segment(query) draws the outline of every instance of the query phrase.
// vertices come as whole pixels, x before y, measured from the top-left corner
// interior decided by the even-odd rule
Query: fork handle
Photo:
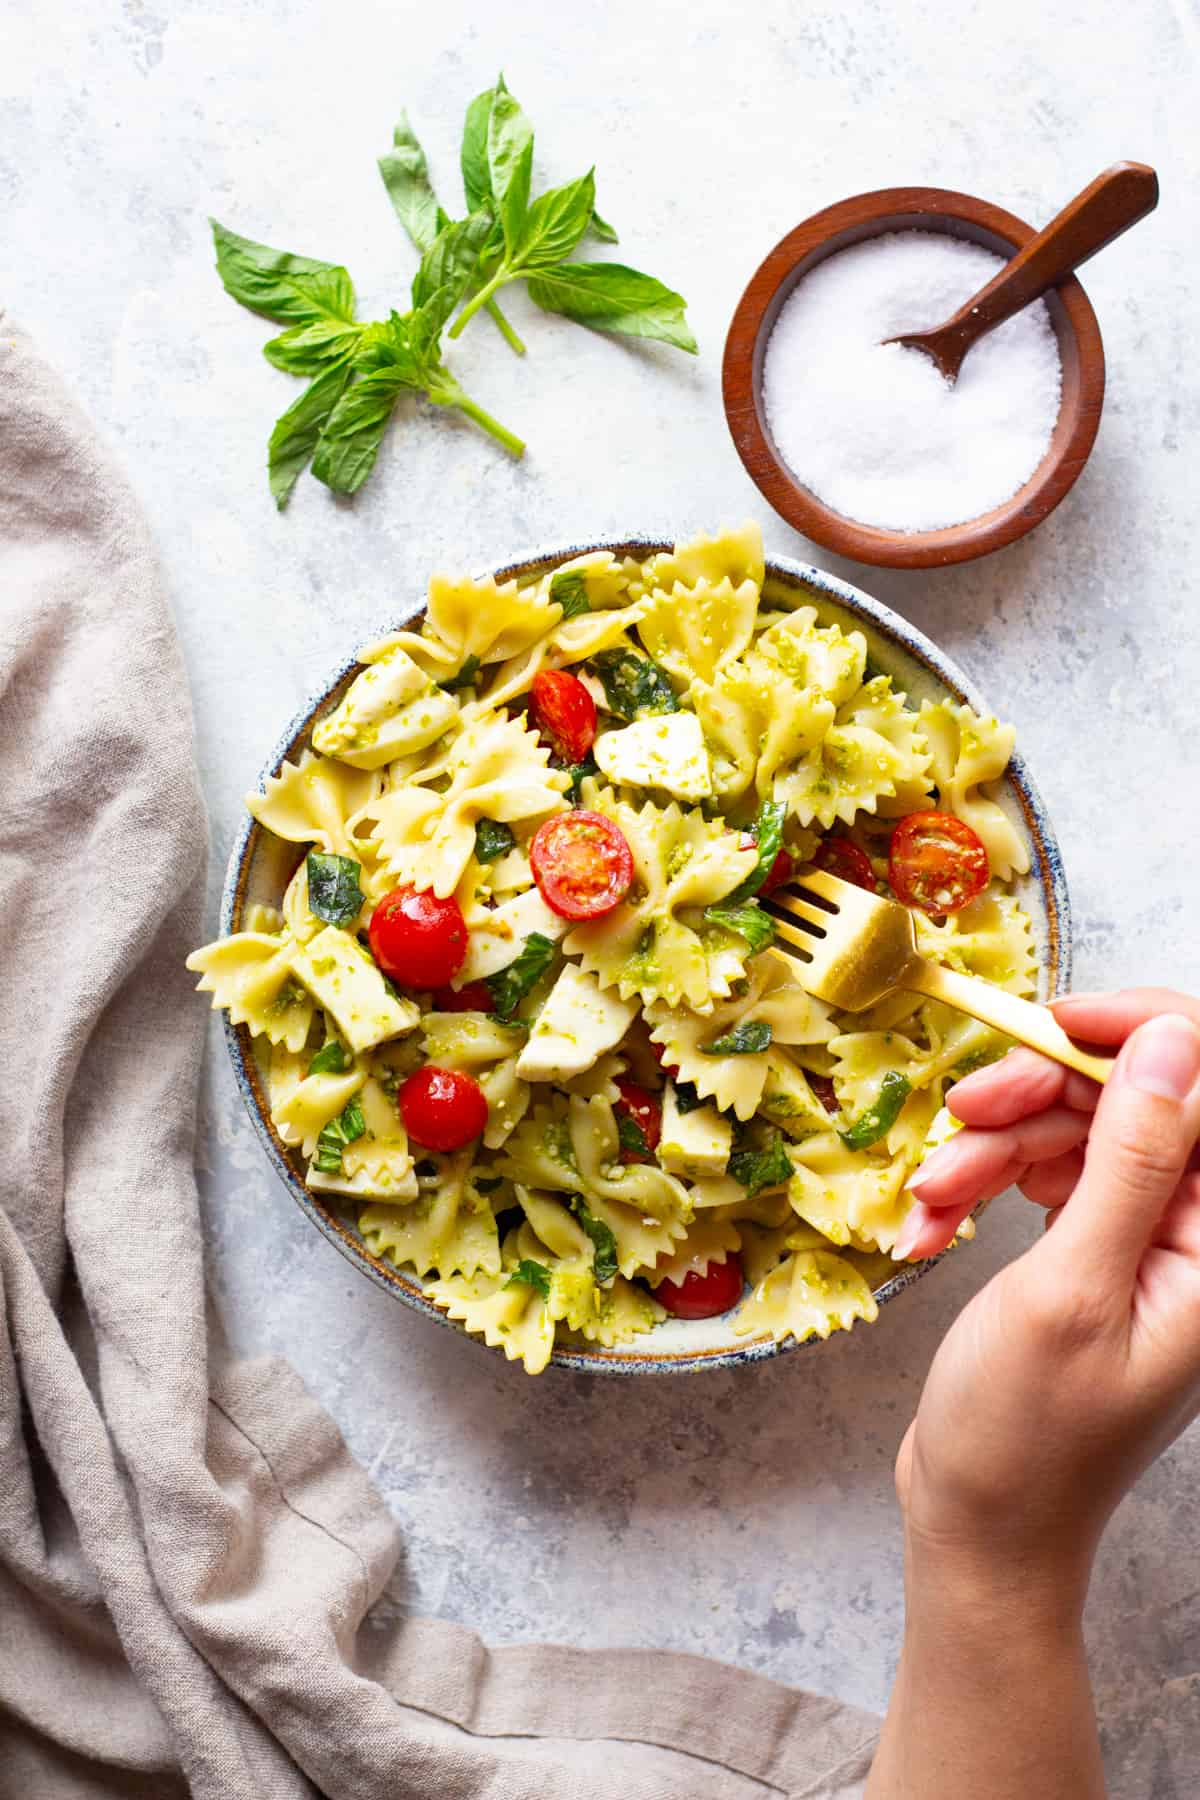
[[[1023,1044],[1103,1084],[1114,1066],[1115,1058],[1082,1050],[1059,1026],[1049,1009],[1000,989],[982,978],[960,974],[930,962],[921,962],[905,976],[902,986],[939,1000],[986,1023]]]

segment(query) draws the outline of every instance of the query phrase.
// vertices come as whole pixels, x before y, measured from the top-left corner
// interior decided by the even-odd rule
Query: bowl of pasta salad
[[[942,1100],[950,1082],[1009,1048],[992,1029],[921,996],[896,994],[862,1015],[840,1014],[805,993],[776,947],[762,898],[813,863],[911,905],[923,953],[1024,995],[1052,995],[1068,977],[1070,914],[1057,843],[1013,738],[935,645],[868,595],[811,566],[764,556],[757,526],[681,543],[640,538],[536,553],[477,578],[440,577],[305,710],[272,754],[230,861],[218,938],[188,959],[224,1021],[238,1084],[273,1165],[310,1220],[363,1272],[398,1298],[539,1374],[548,1365],[615,1374],[690,1371],[758,1360],[876,1319],[881,1305],[926,1271],[892,1262],[912,1172],[952,1126]]]

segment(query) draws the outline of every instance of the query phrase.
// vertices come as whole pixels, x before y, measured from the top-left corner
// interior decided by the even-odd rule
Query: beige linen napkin
[[[200,1228],[192,1164],[194,1102],[205,1015],[182,960],[203,935],[200,900],[205,834],[184,676],[158,567],[137,507],[60,385],[19,332],[0,314],[0,898],[2,902],[0,1281],[0,1796],[34,1800],[329,1797],[333,1800],[742,1800],[765,1795],[847,1800],[861,1792],[877,1727],[869,1716],[711,1662],[667,1654],[486,1647],[460,1627],[373,1610],[398,1556],[397,1528],[328,1418],[280,1361],[229,1366],[207,1342]]]

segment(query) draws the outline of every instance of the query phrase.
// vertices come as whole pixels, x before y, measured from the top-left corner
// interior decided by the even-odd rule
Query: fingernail
[[[1179,1101],[1186,1099],[1200,1075],[1200,1032],[1191,1021],[1179,1015],[1167,1014],[1149,1021],[1133,1035],[1125,1061],[1125,1079],[1139,1091]]]
[[[893,1260],[899,1262],[907,1260],[911,1255],[919,1239],[925,1223],[925,1216],[922,1208],[915,1206],[903,1223],[891,1253]]]

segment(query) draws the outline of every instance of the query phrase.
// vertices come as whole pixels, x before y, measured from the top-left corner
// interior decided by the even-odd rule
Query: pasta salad
[[[276,1132],[303,1163],[307,1185],[350,1214],[371,1253],[421,1277],[426,1294],[455,1321],[537,1374],[559,1344],[623,1345],[667,1318],[729,1315],[735,1335],[803,1339],[869,1320],[909,1203],[906,1180],[947,1126],[945,1086],[1009,1047],[991,1028],[917,995],[896,994],[862,1015],[839,1013],[806,994],[777,950],[763,898],[811,862],[911,905],[924,954],[1024,995],[1036,986],[1030,926],[1011,885],[1029,867],[1025,845],[993,793],[1011,756],[1013,730],[949,700],[914,707],[870,661],[865,637],[767,584],[759,530],[749,525],[637,561],[596,550],[525,582],[432,578],[423,621],[361,651],[362,670],[311,733],[311,746],[247,801],[263,829],[304,850],[278,908],[250,906],[242,930],[192,953],[200,989],[255,1036]]]

